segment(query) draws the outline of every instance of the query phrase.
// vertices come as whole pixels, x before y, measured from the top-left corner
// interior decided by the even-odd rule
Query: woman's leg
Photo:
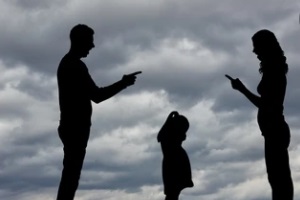
[[[276,132],[273,132],[274,135],[272,135],[265,137],[265,158],[267,171],[268,175],[268,179],[272,189],[272,194],[273,200],[293,200],[293,185],[290,168],[289,163],[288,149],[290,137],[288,133],[283,137],[276,137]]]

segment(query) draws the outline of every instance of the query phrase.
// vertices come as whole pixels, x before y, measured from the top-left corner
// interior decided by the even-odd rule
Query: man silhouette
[[[72,28],[70,34],[71,46],[69,51],[62,59],[58,67],[57,76],[59,96],[60,116],[60,123],[58,129],[59,136],[64,146],[63,170],[57,196],[57,200],[73,200],[79,183],[80,175],[85,155],[90,132],[92,109],[91,101],[98,103],[108,99],[127,87],[134,84],[137,74],[142,72],[136,72],[128,75],[124,75],[121,80],[109,86],[100,88],[94,82],[89,73],[86,65],[79,59],[86,57],[91,49],[95,47],[93,39],[94,32],[92,28],[82,24],[79,24]]]

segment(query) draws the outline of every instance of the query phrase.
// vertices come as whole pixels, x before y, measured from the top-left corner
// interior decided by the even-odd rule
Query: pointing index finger
[[[227,74],[225,74],[225,78],[226,76],[229,80],[233,81],[234,79],[230,76]]]
[[[129,76],[134,76],[142,73],[142,71],[138,71],[134,72],[130,74],[127,75]]]

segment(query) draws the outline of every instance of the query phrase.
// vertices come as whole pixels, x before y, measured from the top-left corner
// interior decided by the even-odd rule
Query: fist
[[[135,83],[136,79],[136,75],[140,74],[141,73],[143,72],[139,71],[138,72],[130,73],[132,74],[123,75],[122,79],[123,83],[127,86],[125,87],[133,85]]]
[[[242,90],[246,87],[244,85],[238,78],[234,79],[230,76],[226,74],[225,77],[227,77],[231,82],[231,84],[233,89],[241,91]]]

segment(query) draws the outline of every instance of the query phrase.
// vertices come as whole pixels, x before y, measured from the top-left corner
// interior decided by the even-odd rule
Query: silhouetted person
[[[258,109],[257,121],[260,129],[265,139],[265,157],[268,179],[272,189],[272,196],[273,200],[293,200],[293,185],[289,163],[288,147],[290,142],[290,132],[289,127],[285,120],[283,113],[284,106],[283,106],[287,83],[286,74],[288,70],[288,66],[286,62],[286,58],[274,34],[268,30],[261,30],[253,35],[252,39],[254,48],[253,51],[261,62],[259,72],[263,75],[257,88],[258,96],[249,91],[238,78],[234,79],[227,75],[225,76],[230,79],[233,88],[239,91],[247,97]]]
[[[178,114],[178,112],[174,111],[169,114],[169,115],[166,121],[161,129],[158,134],[157,139],[161,144],[161,147],[163,155],[162,174],[164,186],[164,192],[166,196],[165,200],[178,200],[181,190],[187,187],[193,187],[192,177],[191,172],[191,168],[188,156],[182,146],[182,142],[186,139],[186,133],[189,127],[189,123],[186,117]]]
[[[87,66],[80,59],[87,56],[89,52],[94,46],[93,38],[94,30],[85,25],[80,24],[73,27],[70,33],[71,47],[69,51],[62,59],[59,65],[57,72],[60,111],[60,123],[58,129],[59,136],[64,146],[63,170],[57,196],[57,200],[73,200],[79,182],[80,176],[90,132],[92,109],[91,101],[98,103],[108,99],[127,87],[134,84],[137,74],[142,72],[136,72],[129,75],[124,75],[121,80],[109,86],[100,88],[94,82],[89,73]]]

